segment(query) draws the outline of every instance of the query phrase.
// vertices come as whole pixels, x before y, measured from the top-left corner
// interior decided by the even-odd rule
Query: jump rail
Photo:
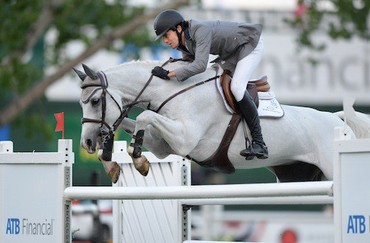
[[[74,159],[71,140],[60,140],[57,153],[13,153],[12,142],[0,142],[0,221],[0,237],[8,243],[21,242],[40,242],[71,243],[70,217],[71,219],[70,199],[115,199],[114,204],[115,219],[114,242],[182,242],[191,239],[190,228],[190,212],[188,205],[215,204],[326,204],[334,203],[335,242],[370,242],[370,195],[368,179],[370,172],[370,139],[360,140],[335,140],[334,169],[334,180],[325,182],[266,184],[229,185],[207,186],[190,186],[190,168],[189,162],[177,156],[170,156],[168,160],[156,162],[153,155],[147,154],[151,162],[151,173],[146,177],[139,176],[127,159],[125,144],[116,143],[113,160],[120,161],[123,172],[118,184],[113,187],[72,187],[72,166]],[[118,235],[128,237],[122,240]]]
[[[182,205],[196,206],[203,205],[302,205],[333,204],[333,196],[317,195],[310,195],[308,196],[291,196],[267,197],[263,196],[263,197],[239,198],[223,198],[201,199],[184,199],[180,201]]]
[[[200,199],[223,198],[239,198],[262,197],[278,197],[301,196],[318,196],[320,195],[333,196],[333,182],[329,181],[324,182],[312,182],[308,183],[304,182],[292,183],[279,183],[243,184],[219,185],[191,186],[171,187],[97,187],[67,187],[64,192],[65,199],[104,199],[127,200],[154,200],[177,199]]]

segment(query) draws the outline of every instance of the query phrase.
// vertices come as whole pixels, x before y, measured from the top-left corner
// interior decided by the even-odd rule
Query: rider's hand
[[[158,78],[169,80],[170,78],[168,76],[169,71],[162,68],[163,67],[157,66],[152,69],[152,74],[155,76],[160,77]]]

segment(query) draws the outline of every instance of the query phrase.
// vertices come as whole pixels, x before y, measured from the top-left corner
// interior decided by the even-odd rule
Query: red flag
[[[62,139],[64,139],[64,112],[60,112],[62,113],[55,113],[54,115],[57,122],[55,129],[55,132],[60,132],[61,130],[62,134]]]

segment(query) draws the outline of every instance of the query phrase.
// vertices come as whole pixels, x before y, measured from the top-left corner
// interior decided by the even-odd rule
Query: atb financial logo
[[[40,235],[38,236],[47,235],[53,235],[54,233],[54,223],[55,219],[45,219],[40,221],[32,220],[31,220],[27,218],[8,218],[6,223],[5,232],[6,235]]]
[[[368,226],[368,223],[365,216],[363,215],[350,215],[348,216],[347,227],[347,234],[362,234],[366,233],[368,229],[367,224]]]

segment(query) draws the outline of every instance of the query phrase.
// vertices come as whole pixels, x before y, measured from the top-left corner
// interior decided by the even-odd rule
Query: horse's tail
[[[342,111],[334,113],[343,120],[345,120],[347,124],[353,131],[356,136],[356,138],[370,138],[370,117],[367,115],[363,113],[357,112],[353,110],[353,114],[351,111],[351,115],[347,115]]]

